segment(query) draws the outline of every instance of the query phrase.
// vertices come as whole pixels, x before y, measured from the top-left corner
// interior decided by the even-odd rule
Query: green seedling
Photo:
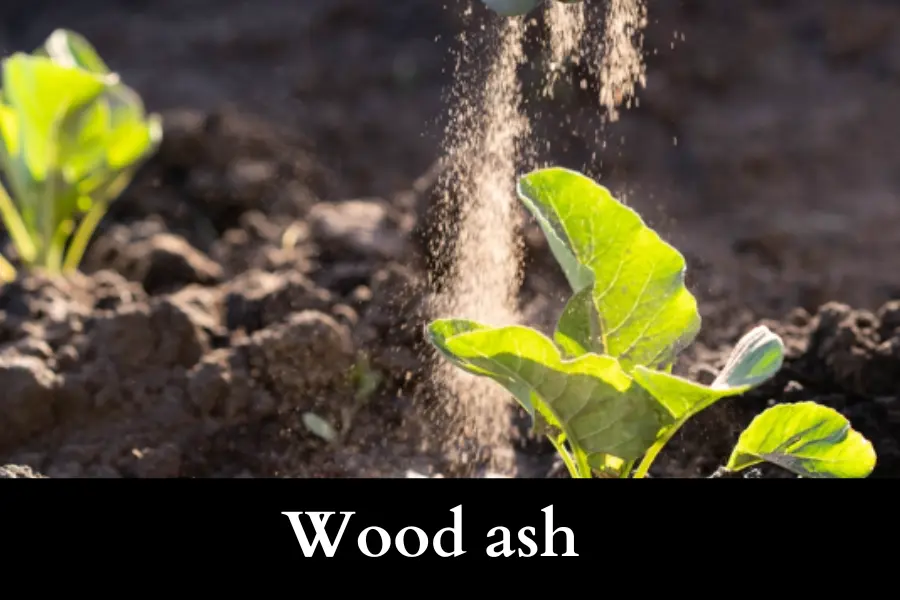
[[[56,274],[76,270],[89,240],[110,203],[120,195],[142,163],[157,149],[163,135],[159,115],[146,115],[140,97],[111,72],[84,37],[70,31],[57,30],[33,54],[16,53],[3,60],[0,93],[0,161],[5,187],[0,184],[0,215],[23,265]],[[17,273],[9,260],[0,257],[0,277],[10,281]]]
[[[518,181],[518,196],[539,223],[573,291],[551,337],[521,325],[491,326],[464,319],[441,319],[428,324],[427,337],[448,361],[472,375],[490,378],[507,390],[532,417],[535,429],[546,435],[562,457],[572,477],[646,477],[656,457],[685,422],[720,400],[742,394],[772,377],[782,366],[784,351],[782,339],[765,327],[756,327],[739,341],[721,372],[710,385],[701,385],[672,373],[678,354],[695,339],[701,324],[697,303],[684,284],[686,266],[683,256],[648,227],[638,214],[615,199],[607,189],[581,174],[559,167],[532,172]],[[809,402],[775,405],[759,415],[742,434],[724,471],[738,472],[765,460],[803,477],[866,478],[876,466],[875,449],[837,411]]]
[[[355,391],[353,402],[343,407],[341,411],[341,420],[342,424],[341,439],[346,438],[351,431],[355,417],[368,403],[383,381],[383,375],[372,367],[368,354],[360,353],[350,374]]]

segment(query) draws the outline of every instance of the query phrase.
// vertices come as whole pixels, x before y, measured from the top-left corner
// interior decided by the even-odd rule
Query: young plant
[[[44,269],[53,275],[77,269],[90,237],[112,201],[123,191],[141,164],[158,148],[162,133],[159,115],[145,115],[143,103],[134,91],[120,82],[83,37],[67,30],[55,30],[40,49],[31,54],[16,53],[3,60],[0,93],[0,167],[6,187],[0,184],[0,215],[23,266]],[[0,256],[0,277],[10,281],[17,273],[12,264]]]
[[[722,371],[708,387],[671,373],[678,354],[695,339],[701,323],[696,300],[684,286],[685,259],[646,225],[637,213],[614,199],[608,190],[583,175],[558,167],[531,172],[519,180],[518,195],[540,225],[573,293],[559,319],[552,339],[535,330],[517,325],[491,326],[464,319],[439,319],[427,326],[428,339],[449,361],[470,374],[490,378],[506,389],[532,417],[535,428],[547,436],[564,461],[572,477],[645,477],[662,449],[686,421],[723,398],[740,395],[773,376],[782,366],[784,347],[780,338],[764,326],[755,328],[739,341]],[[766,460],[803,477],[868,477],[877,459],[872,446],[835,410],[809,402],[777,405],[763,412],[743,432],[724,470],[735,473]]]

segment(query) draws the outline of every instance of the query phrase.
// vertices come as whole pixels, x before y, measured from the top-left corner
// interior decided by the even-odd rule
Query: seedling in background
[[[25,268],[40,268],[53,275],[77,269],[89,240],[111,202],[120,195],[142,163],[157,149],[163,135],[159,115],[146,115],[140,97],[111,72],[89,43],[77,33],[59,29],[34,54],[15,53],[2,61],[2,88],[0,92],[0,167],[6,187],[0,186],[0,216]],[[0,276],[9,281],[17,274],[12,264],[0,256]]]
[[[518,196],[537,220],[573,291],[551,338],[524,325],[491,326],[464,319],[438,319],[428,326],[429,341],[452,363],[470,374],[490,378],[506,389],[532,417],[535,427],[547,436],[562,457],[572,477],[645,477],[662,449],[687,420],[723,398],[740,395],[772,377],[782,366],[784,349],[781,338],[765,327],[756,327],[739,341],[722,371],[708,387],[671,374],[677,355],[696,338],[701,322],[696,300],[684,286],[685,259],[646,225],[637,213],[614,199],[609,191],[584,175],[558,167],[531,172],[519,180]],[[724,470],[736,473],[766,460],[803,477],[866,478],[877,462],[874,448],[837,411],[809,402],[776,405],[761,413],[743,432]]]

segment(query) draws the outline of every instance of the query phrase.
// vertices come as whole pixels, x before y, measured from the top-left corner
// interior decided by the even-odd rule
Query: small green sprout
[[[428,324],[428,340],[454,365],[471,374],[492,379],[506,389],[532,417],[535,429],[546,435],[562,457],[572,477],[645,478],[657,456],[685,422],[721,399],[740,395],[774,376],[783,364],[784,342],[766,327],[757,327],[741,338],[719,376],[707,387],[671,373],[678,354],[697,337],[701,322],[697,302],[684,285],[685,260],[679,252],[663,241],[634,211],[614,199],[608,190],[582,174],[559,167],[532,172],[519,180],[517,195],[537,220],[573,292],[558,321],[553,338],[521,325],[490,326],[464,319],[441,319]],[[763,412],[745,430],[724,470],[735,473],[766,460],[803,477],[866,478],[877,462],[874,448],[837,411],[809,402],[776,405]]]
[[[90,238],[110,203],[120,195],[143,162],[157,149],[163,135],[159,115],[146,115],[140,96],[119,81],[84,38],[68,30],[54,30],[43,46],[31,54],[18,52],[3,60],[0,93],[0,167],[6,188],[0,183],[0,215],[22,264],[29,268],[40,268],[53,275],[77,269]],[[11,281],[17,274],[11,263],[0,256],[0,278]]]

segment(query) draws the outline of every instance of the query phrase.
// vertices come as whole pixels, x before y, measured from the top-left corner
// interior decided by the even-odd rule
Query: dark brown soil
[[[421,336],[428,291],[427,222],[458,32],[476,29],[485,12],[479,6],[471,22],[461,20],[463,2],[342,0],[160,0],[6,1],[0,4],[0,50],[35,48],[55,27],[70,27],[87,36],[167,123],[163,148],[106,217],[86,257],[83,274],[60,281],[32,274],[0,289],[0,464],[26,465],[50,477],[404,476],[408,469],[475,476],[488,468],[521,476],[553,476],[551,451],[523,436],[471,434],[439,418],[447,412],[430,396]],[[618,123],[603,124],[596,101],[596,81],[575,65],[551,99],[538,95],[539,44],[532,43],[533,65],[523,69],[539,160],[586,170],[627,200],[688,257],[690,286],[700,300],[705,329],[678,368],[703,380],[720,367],[735,340],[761,320],[785,336],[790,356],[780,376],[759,390],[711,409],[685,428],[659,462],[656,476],[709,476],[725,460],[740,430],[769,402],[815,400],[841,410],[874,443],[880,459],[875,476],[900,476],[900,272],[895,263],[900,244],[900,7],[894,0],[757,1],[651,0],[650,9],[648,87]],[[565,286],[540,236],[530,225],[522,310],[534,325],[553,319]],[[329,444],[306,427],[310,413],[333,424],[338,437]],[[511,438],[523,442],[467,453],[474,440]],[[8,468],[0,477],[35,476],[27,470]],[[522,418],[511,409],[509,429],[518,432]]]

